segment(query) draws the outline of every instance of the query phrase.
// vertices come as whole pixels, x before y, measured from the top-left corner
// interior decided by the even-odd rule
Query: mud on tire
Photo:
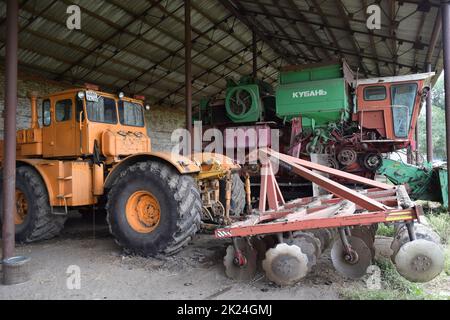
[[[25,217],[22,223],[16,225],[16,232],[15,237],[17,242],[22,243],[28,243],[50,239],[58,235],[63,228],[67,217],[59,215],[52,214],[47,189],[42,179],[35,169],[25,166],[21,166],[16,169],[16,190],[20,191],[25,197],[28,209]],[[2,189],[3,177],[0,173],[0,208],[2,208]],[[0,214],[0,223],[2,218]]]
[[[107,214],[107,219],[111,233],[115,238],[118,244],[124,248],[126,252],[146,256],[153,256],[159,254],[175,254],[189,242],[200,228],[202,203],[196,183],[193,177],[188,175],[181,175],[173,168],[163,163],[147,161],[135,164],[123,171],[114,183],[109,192],[106,206]],[[127,203],[133,194],[142,191],[149,192],[156,198],[159,204],[160,212],[159,222],[151,232],[143,233],[134,229],[129,222],[126,213]]]
[[[230,215],[234,216],[238,216],[242,214],[246,205],[246,201],[245,186],[238,173],[233,173],[231,176],[232,183],[231,196],[230,211]],[[224,207],[226,202],[226,181],[221,179],[220,184],[220,200]]]

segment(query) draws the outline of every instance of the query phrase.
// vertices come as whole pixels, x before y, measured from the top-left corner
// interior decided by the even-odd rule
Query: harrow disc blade
[[[326,250],[330,246],[333,241],[334,234],[333,236],[332,232],[328,229],[314,229],[316,230],[311,230],[311,232],[316,238],[320,240],[321,246],[321,250],[322,252]]]
[[[315,234],[304,232],[299,231],[293,233],[293,237],[297,239],[303,239],[314,246],[314,253],[317,259],[318,258],[319,258],[322,253],[321,246],[322,248],[321,242],[318,238],[313,235]]]
[[[357,253],[358,257],[357,261],[353,262],[348,262],[345,258],[345,252],[343,244],[340,240],[335,241],[331,251],[331,256],[333,265],[338,272],[347,277],[354,279],[360,278],[366,274],[367,268],[371,265],[372,259],[371,251],[367,246],[362,239],[352,236],[347,237],[348,241],[351,246],[352,250]]]
[[[375,256],[375,252],[374,241],[373,233],[370,227],[362,226],[360,227],[356,227],[351,230],[351,234],[356,237],[362,239],[366,245],[370,250],[372,256],[372,260]]]
[[[414,224],[414,228],[416,239],[423,239],[435,243],[439,245],[441,241],[440,236],[433,230],[429,226],[422,224]],[[397,231],[393,241],[391,245],[392,253],[391,259],[395,264],[395,258],[397,254],[402,246],[410,241],[409,235],[406,226],[401,226]]]
[[[315,246],[304,238],[294,238],[291,244],[297,246],[301,249],[302,253],[306,254],[306,255],[308,259],[307,267],[309,272],[313,266],[316,265],[317,261]]]
[[[235,253],[234,245],[230,245],[227,249],[226,254],[224,258],[223,263],[225,267],[225,272],[228,277],[235,280],[244,280],[244,281],[253,279],[256,273],[257,267],[257,251],[250,246],[245,239],[238,239],[238,246],[242,253],[246,259],[246,264],[243,266],[239,266],[234,263]]]
[[[268,279],[277,284],[283,286],[293,285],[298,282],[307,275],[308,269],[308,259],[298,246],[282,243],[267,251],[265,260],[263,261],[262,265]]]
[[[399,250],[395,258],[395,263],[397,270],[403,277],[412,282],[426,282],[430,281],[440,274],[444,268],[444,259],[445,261],[443,250],[435,243],[424,239],[420,239],[404,244]]]

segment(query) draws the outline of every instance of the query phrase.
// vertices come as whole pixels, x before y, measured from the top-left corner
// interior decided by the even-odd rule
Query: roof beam
[[[391,58],[386,58],[384,59],[380,57],[374,57],[364,53],[360,55],[366,59],[372,59],[372,60],[380,62],[380,63],[393,64],[393,62]],[[316,43],[298,39],[291,38],[292,41],[319,48],[321,46],[317,44]],[[341,53],[346,55],[353,56],[357,57],[359,55],[357,54],[351,50],[345,50],[343,49]],[[410,65],[399,63],[397,63],[397,65],[403,67],[412,69],[415,67]],[[323,46],[323,48],[331,51],[332,50],[336,50],[332,47],[329,47]],[[284,38],[280,36],[274,35],[274,37],[285,40]]]
[[[286,36],[289,37],[289,36],[283,27],[277,22],[275,18],[272,17],[266,8],[260,1],[257,0],[255,1],[259,7],[266,15],[266,16],[279,31]],[[304,61],[309,61],[308,57],[304,54],[303,50],[295,43],[288,43],[297,51],[298,51]],[[298,57],[296,57],[297,61]]]
[[[266,36],[260,29],[262,26],[258,25],[254,20],[250,20],[245,16],[245,11],[240,4],[234,3],[230,0],[220,0],[220,3],[252,31],[257,34],[259,38],[270,46],[272,50],[273,50],[278,54],[286,59],[290,64],[295,64],[294,60],[286,50],[282,50],[283,46],[279,43],[275,43]]]
[[[347,31],[348,29],[344,27],[333,25],[330,22],[327,26],[323,23],[318,22],[309,20],[300,12],[299,12],[303,17],[297,18],[288,17],[290,21],[319,27],[319,28],[323,29],[326,27],[337,30],[343,31]],[[372,34],[375,37],[383,39],[392,40],[392,39],[406,43],[415,44],[415,40],[406,39],[404,38],[400,38],[396,36],[393,37],[389,34],[377,34],[373,32],[367,31],[368,32],[355,29],[352,29],[352,33],[366,35],[368,36]],[[264,13],[255,11],[248,10],[247,13],[253,15],[260,15],[264,16]],[[276,18],[284,18],[281,14],[271,13],[272,16]],[[384,27],[385,30],[389,29],[389,25]],[[312,34],[314,31],[312,28],[309,32]],[[427,44],[421,42],[421,45],[427,46]],[[353,19],[348,21],[357,22]],[[364,28],[366,28],[365,25],[366,22],[364,20]],[[333,17],[336,18],[342,18],[340,17]],[[289,2],[292,0],[286,0]],[[307,13],[313,13],[312,11]]]

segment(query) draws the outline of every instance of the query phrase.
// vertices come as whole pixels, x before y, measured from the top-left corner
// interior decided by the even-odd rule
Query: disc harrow
[[[444,254],[433,232],[419,223],[423,212],[422,207],[413,203],[408,196],[405,186],[393,186],[279,153],[270,149],[258,150],[261,159],[271,159],[261,165],[261,182],[259,208],[251,211],[229,225],[215,230],[215,237],[222,239],[233,239],[233,245],[228,248],[224,263],[227,275],[233,279],[248,280],[256,275],[257,261],[262,259],[262,268],[266,275],[267,279],[281,286],[293,285],[302,280],[314,267],[322,253],[331,247],[331,259],[336,270],[345,277],[356,279],[365,275],[368,267],[373,263],[375,234],[379,223],[394,223],[397,227],[397,234],[392,244],[394,251],[392,259],[401,275],[410,281],[421,282],[429,281],[437,276],[443,269]],[[273,167],[275,161],[289,171],[311,181],[330,193],[324,196],[300,198],[286,203],[275,178]],[[367,186],[362,190],[353,190],[327,177],[322,176],[319,172],[324,172],[340,181],[344,180]]]

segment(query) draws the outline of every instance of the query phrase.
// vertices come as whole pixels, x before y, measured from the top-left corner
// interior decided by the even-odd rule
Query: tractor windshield
[[[121,125],[140,127],[144,127],[144,120],[143,109],[141,105],[136,103],[125,101],[119,101],[119,117]]]
[[[116,124],[117,122],[116,104],[115,100],[98,95],[95,99],[91,98],[87,98],[86,105],[87,113],[89,121],[111,124]]]

